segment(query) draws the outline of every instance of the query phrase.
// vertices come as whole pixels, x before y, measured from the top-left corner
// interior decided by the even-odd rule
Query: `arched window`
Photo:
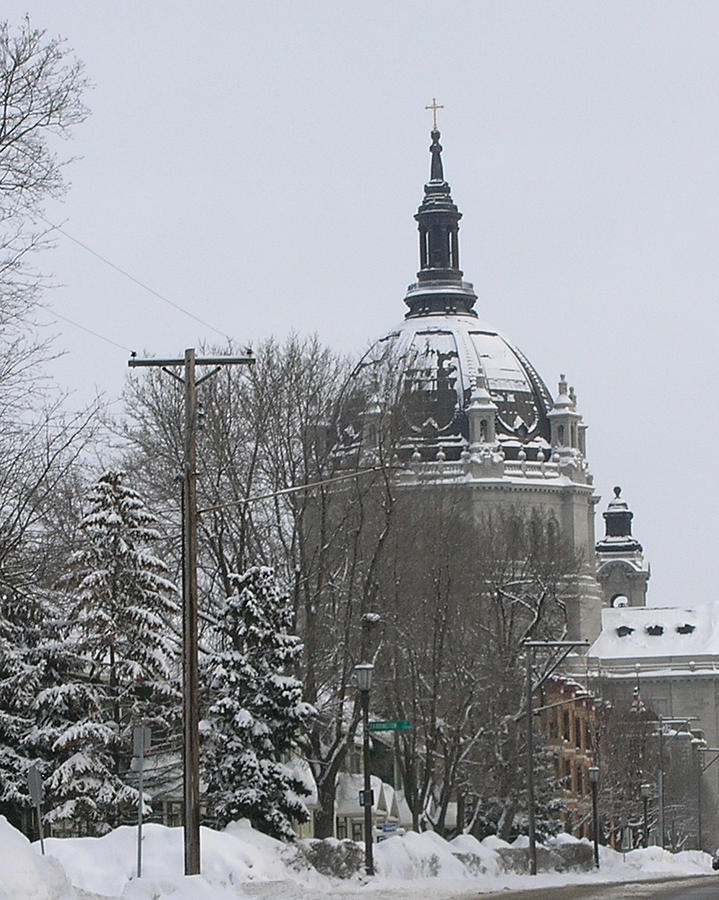
[[[558,436],[558,442],[560,446],[564,446],[564,426],[559,424],[558,429],[557,438]]]

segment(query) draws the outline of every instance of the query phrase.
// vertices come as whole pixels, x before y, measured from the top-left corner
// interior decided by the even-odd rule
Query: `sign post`
[[[138,772],[138,826],[137,849],[137,877],[140,878],[142,874],[142,835],[143,813],[143,787],[144,759],[150,748],[151,738],[151,729],[146,726],[135,726],[133,730],[133,758],[131,768]]]
[[[37,819],[42,855],[45,855],[41,807],[43,796],[43,784],[41,775],[34,764],[29,767],[27,774],[27,779],[28,787],[31,799],[36,809]]]

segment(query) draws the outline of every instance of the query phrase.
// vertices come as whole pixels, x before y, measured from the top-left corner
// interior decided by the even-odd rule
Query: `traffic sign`
[[[378,721],[369,723],[369,729],[371,732],[394,731],[407,731],[411,730],[411,724],[409,721],[397,720],[390,720],[388,721]]]
[[[38,805],[42,802],[43,796],[43,783],[41,775],[35,765],[31,765],[27,771],[27,779],[29,791],[33,804]]]

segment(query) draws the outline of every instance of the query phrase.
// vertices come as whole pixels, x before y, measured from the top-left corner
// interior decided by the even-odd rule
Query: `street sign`
[[[42,802],[43,796],[43,784],[41,775],[35,765],[31,765],[27,772],[27,780],[30,796],[33,804],[38,805]]]
[[[43,783],[41,775],[34,764],[29,767],[27,774],[27,779],[28,787],[31,798],[36,810],[38,829],[40,840],[42,856],[45,854],[44,845],[44,840],[42,824],[42,816],[41,805],[43,797]]]
[[[131,761],[131,769],[138,772],[138,824],[137,847],[137,877],[140,878],[142,874],[142,836],[143,814],[143,778],[145,757],[150,754],[151,738],[151,728],[141,725],[133,727],[133,751],[134,757]]]
[[[411,730],[411,724],[409,721],[397,720],[390,720],[388,721],[378,721],[369,723],[369,731],[372,732],[395,731],[407,731]]]
[[[136,758],[141,758],[149,754],[151,742],[151,729],[146,726],[137,726],[133,728],[133,756]]]
[[[362,807],[368,806],[371,807],[374,805],[374,791],[372,790],[367,791],[363,790],[359,790],[359,805]]]

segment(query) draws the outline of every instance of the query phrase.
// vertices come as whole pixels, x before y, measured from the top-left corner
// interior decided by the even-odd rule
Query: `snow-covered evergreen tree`
[[[219,825],[246,816],[256,828],[276,837],[292,841],[295,835],[290,821],[307,822],[308,812],[300,797],[308,794],[307,786],[283,761],[295,746],[313,709],[301,700],[302,684],[290,673],[302,649],[298,636],[290,634],[291,612],[288,597],[278,589],[271,567],[253,567],[243,574],[231,576],[236,590],[228,597],[216,629],[219,649],[207,658],[205,670],[211,696],[208,718],[203,722],[205,778],[208,784],[207,801]]]
[[[58,614],[46,592],[31,589],[21,590],[3,580],[0,596],[0,811],[18,825],[22,824],[19,815],[22,809],[31,806],[26,781],[27,768],[34,762],[39,762],[34,712],[35,700],[52,675],[52,661],[50,648],[57,625]]]
[[[131,751],[132,726],[141,722],[152,727],[155,734],[171,730],[179,710],[179,697],[173,667],[173,647],[168,637],[170,620],[177,614],[176,588],[168,578],[167,566],[147,549],[159,536],[154,527],[155,520],[137,493],[124,484],[124,473],[111,471],[103,475],[88,493],[89,508],[80,525],[82,545],[70,558],[68,584],[71,589],[69,643],[77,660],[75,679],[44,691],[38,702],[40,717],[53,724],[56,734],[52,750],[61,761],[48,780],[48,822],[83,822],[90,833],[102,833],[117,823],[126,808],[137,802],[136,791],[125,783],[125,774]]]

